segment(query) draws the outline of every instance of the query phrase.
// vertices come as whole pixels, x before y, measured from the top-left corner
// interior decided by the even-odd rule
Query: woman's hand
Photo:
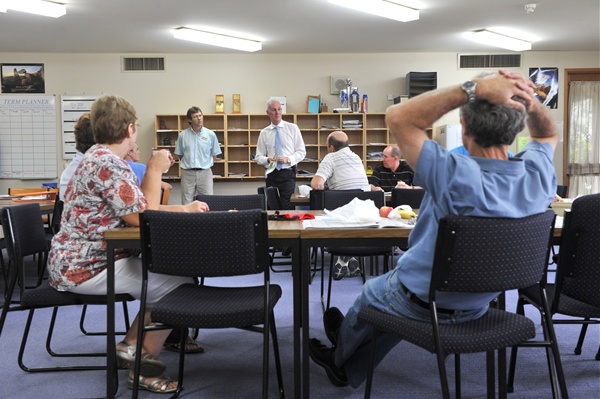
[[[184,206],[186,212],[194,213],[201,212],[205,212],[209,211],[209,207],[207,203],[195,200],[191,203]]]
[[[161,172],[166,171],[174,164],[174,160],[171,153],[165,149],[160,150],[153,150],[153,154],[148,163],[147,167],[148,169],[152,168],[161,171]]]

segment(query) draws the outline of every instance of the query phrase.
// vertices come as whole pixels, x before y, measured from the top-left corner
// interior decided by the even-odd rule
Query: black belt
[[[200,170],[206,170],[202,168],[190,168],[188,169],[184,169],[187,170],[197,171]]]
[[[406,295],[409,300],[410,301],[415,304],[425,309],[430,310],[430,304],[420,299],[417,295],[413,293],[406,287],[401,283],[400,283],[402,289]],[[455,313],[455,310],[441,308],[437,307],[437,311],[438,313],[447,314],[451,314]]]

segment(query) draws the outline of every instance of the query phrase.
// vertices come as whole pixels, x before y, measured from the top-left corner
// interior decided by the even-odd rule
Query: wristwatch
[[[468,102],[475,102],[476,98],[476,83],[472,81],[466,81],[461,85],[461,89],[467,94],[468,98]]]

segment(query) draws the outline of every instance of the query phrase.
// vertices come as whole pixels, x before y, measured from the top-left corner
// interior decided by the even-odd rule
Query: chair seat
[[[40,286],[30,290],[26,290],[21,297],[20,305],[23,309],[75,305],[85,304],[92,305],[100,305],[108,303],[106,295],[87,295],[77,294],[66,291],[59,291],[49,285],[48,281],[44,280]],[[119,294],[115,296],[115,302],[131,301],[136,300],[128,294]]]
[[[562,293],[561,295],[558,309],[556,313],[577,317],[586,318],[600,318],[600,308],[577,300]],[[538,286],[533,286],[520,290],[520,293],[528,298],[536,304],[540,304],[541,300]],[[555,293],[555,284],[548,284],[546,287],[549,304],[553,302]]]
[[[191,284],[184,284],[171,292],[153,306],[151,316],[153,321],[177,327],[210,328],[230,328],[245,327],[264,323],[265,318],[264,309],[264,286],[248,287],[214,287]],[[271,312],[282,294],[281,287],[277,285],[269,285],[270,309]],[[198,306],[199,302],[203,306]],[[176,308],[176,312],[171,311]]]
[[[442,350],[445,355],[457,353],[469,353],[484,352],[512,346],[536,337],[535,325],[533,321],[521,315],[490,308],[486,314],[477,320],[449,325],[439,325]],[[431,322],[424,322],[386,313],[373,308],[362,308],[358,315],[359,322],[370,324],[382,332],[393,334],[425,349],[432,353],[436,352],[433,336],[433,328]]]

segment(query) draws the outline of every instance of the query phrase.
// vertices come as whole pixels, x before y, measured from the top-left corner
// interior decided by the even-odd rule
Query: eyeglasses
[[[203,117],[203,115],[195,115],[191,117],[194,119],[202,119]]]

